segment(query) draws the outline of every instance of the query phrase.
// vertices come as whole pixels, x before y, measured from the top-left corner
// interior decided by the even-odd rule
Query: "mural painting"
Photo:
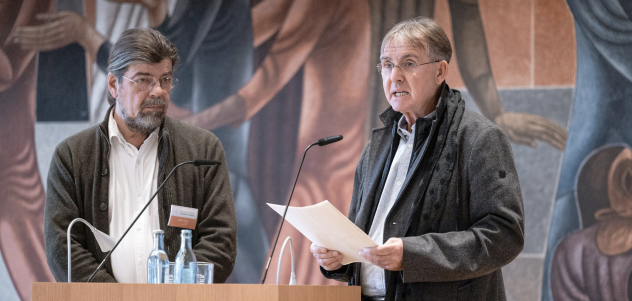
[[[632,158],[627,96],[632,95],[632,2],[621,0],[579,1],[421,0],[349,0],[345,1],[281,0],[196,1],[192,0],[60,0],[54,1],[0,0],[0,136],[0,253],[4,262],[0,266],[0,292],[12,300],[30,300],[30,283],[37,281],[53,281],[44,254],[42,218],[47,166],[56,143],[83,128],[101,121],[111,103],[105,79],[109,48],[126,28],[147,27],[159,30],[178,47],[182,61],[175,76],[179,81],[173,90],[168,115],[217,134],[227,153],[238,222],[238,258],[229,283],[259,283],[280,219],[265,203],[285,204],[304,148],[319,138],[341,134],[346,138],[341,142],[313,150],[307,155],[291,205],[307,206],[327,199],[343,213],[348,211],[355,167],[371,128],[382,126],[376,116],[387,107],[376,66],[382,36],[397,22],[419,16],[435,17],[448,33],[455,51],[447,83],[463,91],[467,107],[494,121],[511,139],[525,202],[525,248],[521,256],[503,270],[509,300],[625,300],[630,293],[628,206],[632,175],[628,163]],[[299,284],[343,284],[323,279],[308,250],[310,242],[286,222],[280,237],[293,236]],[[594,278],[584,278],[580,267],[592,267]],[[605,291],[595,285],[608,281],[614,289]],[[266,281],[273,284],[277,272],[272,267]],[[289,269],[281,274],[282,284],[289,279]]]

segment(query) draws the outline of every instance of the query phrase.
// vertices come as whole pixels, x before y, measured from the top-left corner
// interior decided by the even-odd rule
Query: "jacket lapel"
[[[366,233],[368,233],[370,229],[369,220],[370,222],[373,208],[376,204],[374,202],[378,187],[380,184],[381,176],[389,154],[391,140],[389,127],[384,127],[382,128],[373,130],[371,139],[372,141],[370,148],[368,151],[368,165],[370,169],[364,172],[363,177],[368,180],[366,185],[362,188],[362,196],[360,206],[357,217],[355,220],[355,224]]]

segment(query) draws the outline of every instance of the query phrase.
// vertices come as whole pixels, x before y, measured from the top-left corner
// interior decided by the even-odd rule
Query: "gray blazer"
[[[212,133],[166,117],[159,132],[159,144],[158,148],[159,164],[158,185],[163,181],[174,166],[182,162],[199,159],[219,160],[222,165],[197,167],[190,165],[180,167],[168,181],[153,202],[158,202],[160,227],[165,231],[165,248],[170,260],[174,261],[180,245],[180,229],[167,226],[171,204],[199,208],[197,226],[193,233],[193,249],[198,261],[215,262],[214,282],[224,282],[232,272],[236,256],[236,216],[224,151],[220,142]],[[66,139],[57,146],[49,169],[44,221],[46,256],[51,270],[57,281],[67,281],[67,260],[66,231],[69,224],[74,218],[81,217],[105,233],[109,233],[108,210],[108,196],[109,172],[108,161],[110,148],[106,118],[103,123],[83,131]],[[72,229],[71,238],[73,281],[86,281],[107,253],[101,252],[93,235],[81,224],[75,224]],[[107,264],[95,276],[94,282],[115,282],[108,258]]]
[[[524,224],[522,198],[510,144],[504,133],[494,124],[477,114],[466,110],[459,125],[455,140],[458,144],[457,156],[451,177],[448,183],[445,203],[435,225],[426,225],[432,221],[426,212],[411,216],[419,226],[409,230],[405,230],[412,204],[421,197],[424,202],[434,202],[432,193],[416,190],[421,184],[414,172],[409,174],[398,197],[385,222],[384,241],[392,237],[401,237],[403,241],[403,272],[385,271],[387,300],[506,300],[501,267],[509,263],[521,252],[524,242]],[[373,130],[371,139],[364,149],[356,170],[354,189],[348,218],[368,233],[376,200],[376,194],[393,139],[394,120],[401,115],[389,108],[380,117],[386,126]],[[355,263],[334,271],[321,270],[327,278],[348,281],[350,285],[360,285],[360,264]],[[450,92],[447,96],[460,98],[460,94]],[[431,229],[420,234],[416,229]],[[414,165],[409,170],[416,170]]]

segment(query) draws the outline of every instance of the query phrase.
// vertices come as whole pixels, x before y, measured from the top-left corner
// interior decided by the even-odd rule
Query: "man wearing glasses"
[[[136,28],[125,31],[111,50],[108,62],[108,82],[110,107],[103,123],[68,138],[57,146],[49,171],[45,211],[45,239],[48,264],[57,281],[67,281],[66,230],[72,219],[80,217],[116,239],[120,238],[174,166],[182,162],[203,159],[220,161],[222,165],[209,167],[184,166],[176,171],[120,244],[106,264],[95,276],[95,282],[146,282],[146,263],[152,248],[152,230],[162,229],[165,233],[165,251],[173,262],[180,247],[179,229],[168,225],[172,205],[199,209],[192,245],[197,260],[215,263],[214,282],[224,282],[232,271],[236,255],[236,222],[234,205],[224,151],[217,137],[210,132],[187,125],[165,116],[170,100],[170,93],[177,81],[172,76],[179,59],[176,47],[156,30]],[[72,228],[72,281],[86,281],[106,255],[99,248],[94,236],[80,225]]]
[[[359,250],[366,262],[342,265],[341,253],[312,244],[311,250],[326,277],[362,286],[363,300],[506,300],[501,267],[512,261],[523,248],[524,223],[521,193],[510,144],[504,133],[489,120],[466,109],[459,91],[450,89],[445,82],[452,51],[448,38],[436,22],[425,17],[398,23],[384,38],[378,69],[382,76],[385,95],[391,107],[380,115],[384,127],[373,130],[371,139],[365,147],[357,167],[349,215],[349,219],[381,246]]]

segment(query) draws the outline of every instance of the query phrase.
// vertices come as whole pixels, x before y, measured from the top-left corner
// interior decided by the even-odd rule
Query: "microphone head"
[[[319,139],[318,141],[318,145],[321,146],[322,146],[337,142],[343,139],[343,136],[341,135],[336,135],[338,136],[333,136]]]
[[[216,165],[220,165],[221,163],[220,161],[212,160],[196,160],[193,162],[195,166],[203,166]]]

